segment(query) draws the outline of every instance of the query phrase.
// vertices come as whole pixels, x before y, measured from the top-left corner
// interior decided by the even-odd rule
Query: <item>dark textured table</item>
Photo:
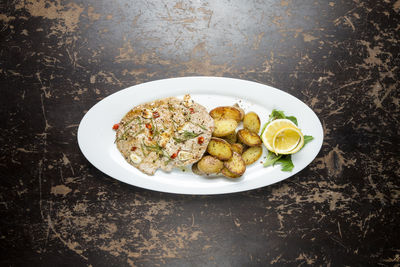
[[[272,265],[363,266],[400,265],[400,152],[399,148],[400,94],[400,1],[291,1],[125,1],[4,0],[0,4],[0,117],[1,158],[0,229],[1,266],[259,266]],[[155,192],[127,185],[105,175],[90,164],[79,151],[76,137],[78,124],[87,110],[104,97],[129,86],[157,79],[194,75],[235,77],[270,85],[292,94],[309,105],[321,119],[325,134],[323,146],[317,158],[304,170],[290,178],[274,185],[242,193],[211,196],[185,196]]]

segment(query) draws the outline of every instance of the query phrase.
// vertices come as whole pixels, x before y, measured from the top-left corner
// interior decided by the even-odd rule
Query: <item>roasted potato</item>
[[[241,115],[241,120],[243,120],[245,114],[244,110],[240,107],[238,103],[235,103],[233,106],[233,107],[238,109],[240,111]]]
[[[246,168],[246,166],[240,154],[233,152],[233,154],[231,158],[223,163],[225,168],[226,168],[232,173],[236,175],[241,175],[245,172]]]
[[[227,160],[231,158],[232,156],[232,150],[230,145],[227,141],[220,138],[218,138],[212,137],[209,143],[207,148],[207,152],[218,159],[223,160]]]
[[[237,142],[237,135],[235,131],[233,132],[232,133],[228,135],[223,137],[224,140],[228,141],[228,143],[232,144]]]
[[[215,128],[212,134],[214,136],[219,137],[223,137],[228,135],[234,133],[238,124],[234,119],[216,119],[218,120],[214,120],[214,124]]]
[[[243,145],[239,143],[233,143],[235,144],[231,144],[231,147],[232,151],[239,153],[237,154],[242,154],[243,152]]]
[[[206,174],[202,172],[198,169],[197,162],[193,164],[191,170],[192,168],[192,172],[195,174],[199,175],[203,175]]]
[[[243,127],[257,134],[258,134],[261,124],[259,116],[254,112],[249,112],[244,116],[243,123]]]
[[[237,134],[240,141],[241,142],[246,145],[251,146],[257,146],[261,145],[262,142],[259,136],[255,133],[247,129],[240,129]]]
[[[214,109],[210,111],[210,116],[216,120],[227,119],[232,119],[238,122],[242,121],[241,120],[241,115],[240,111],[236,108],[231,106],[222,106],[220,107],[214,108]]]
[[[228,170],[228,169],[224,167],[221,171],[222,175],[229,178],[238,178],[241,176],[239,175],[233,174],[233,173]]]
[[[219,173],[222,169],[224,166],[222,161],[212,156],[205,156],[197,163],[197,167],[199,171],[205,174],[210,174]]]
[[[260,146],[254,146],[247,149],[247,150],[243,152],[242,157],[245,163],[245,165],[249,165],[255,162],[261,157],[262,153],[262,147]]]

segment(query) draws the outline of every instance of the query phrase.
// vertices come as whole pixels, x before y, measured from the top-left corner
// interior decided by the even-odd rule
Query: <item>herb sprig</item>
[[[177,137],[173,137],[174,140],[178,143],[182,143],[186,141],[197,137],[202,134],[204,133],[202,132],[198,133],[187,131],[185,130],[182,135],[183,136],[179,138]]]

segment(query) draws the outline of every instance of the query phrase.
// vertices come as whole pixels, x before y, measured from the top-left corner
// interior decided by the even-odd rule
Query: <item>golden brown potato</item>
[[[232,156],[232,150],[230,144],[226,141],[220,138],[218,138],[212,137],[209,143],[207,148],[207,152],[218,159],[223,160],[227,160],[231,158]]]
[[[260,146],[254,146],[247,149],[247,150],[243,152],[242,157],[245,163],[245,165],[249,165],[255,162],[261,157],[262,153],[262,147]]]
[[[236,121],[232,119],[222,119],[218,120],[214,120],[214,124],[215,128],[212,134],[214,136],[219,137],[223,137],[235,132],[236,128],[238,124],[237,121]]]
[[[220,107],[214,108],[214,109],[210,111],[210,116],[216,120],[227,119],[232,119],[238,122],[242,121],[241,120],[241,115],[240,111],[236,108],[231,106],[222,106]]]
[[[223,137],[224,140],[228,141],[228,143],[232,144],[237,142],[237,135],[235,131],[233,132],[232,133],[228,135]]]
[[[221,172],[223,175],[224,176],[228,178],[238,178],[241,176],[239,175],[233,174],[233,173],[228,170],[228,169],[224,167],[221,171]]]
[[[259,136],[255,133],[247,129],[240,129],[237,134],[240,141],[246,145],[251,146],[257,146],[261,145],[262,142]]]
[[[199,170],[197,164],[197,162],[193,164],[191,170],[192,168],[192,172],[195,174],[200,175],[204,175],[204,173]]]
[[[261,124],[259,116],[254,112],[249,112],[244,116],[243,123],[243,127],[257,134],[258,134]]]
[[[231,147],[232,151],[239,153],[237,154],[242,154],[243,152],[243,145],[239,143],[233,143],[235,144],[231,144]]]
[[[224,167],[222,161],[212,156],[205,156],[197,163],[197,167],[199,171],[205,174],[210,174],[219,173],[222,169]]]
[[[236,175],[241,175],[245,172],[246,168],[246,166],[240,154],[233,152],[233,154],[231,158],[223,163],[225,168],[226,168],[232,173]]]
[[[241,115],[241,119],[242,121],[245,115],[245,113],[244,110],[237,104],[239,103],[236,103],[232,106],[235,108],[239,110]]]

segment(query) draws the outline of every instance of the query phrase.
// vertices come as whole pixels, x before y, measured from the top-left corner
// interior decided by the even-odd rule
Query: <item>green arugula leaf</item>
[[[289,172],[293,170],[294,166],[294,165],[291,159],[291,155],[286,155],[282,157],[276,162],[276,164],[280,164],[282,168],[280,169],[283,171]]]
[[[271,121],[277,119],[282,119],[286,118],[286,117],[283,111],[278,111],[280,110],[273,109],[269,117],[269,121]]]
[[[312,141],[314,138],[313,136],[308,135],[304,135],[304,143],[303,147],[308,143]]]
[[[291,155],[282,155],[280,154],[276,155],[275,153],[268,151],[268,154],[266,160],[263,165],[264,167],[273,166],[277,164],[281,165],[281,170],[284,171],[288,171],[288,172],[292,171],[294,167],[293,163],[291,159]]]
[[[293,116],[286,116],[286,120],[287,119],[291,121],[297,126],[298,126],[297,118]]]
[[[277,155],[274,153],[270,151],[268,151],[268,154],[266,160],[263,165],[265,167],[273,165],[272,166],[277,162],[275,161],[277,161],[283,156],[281,155]]]

